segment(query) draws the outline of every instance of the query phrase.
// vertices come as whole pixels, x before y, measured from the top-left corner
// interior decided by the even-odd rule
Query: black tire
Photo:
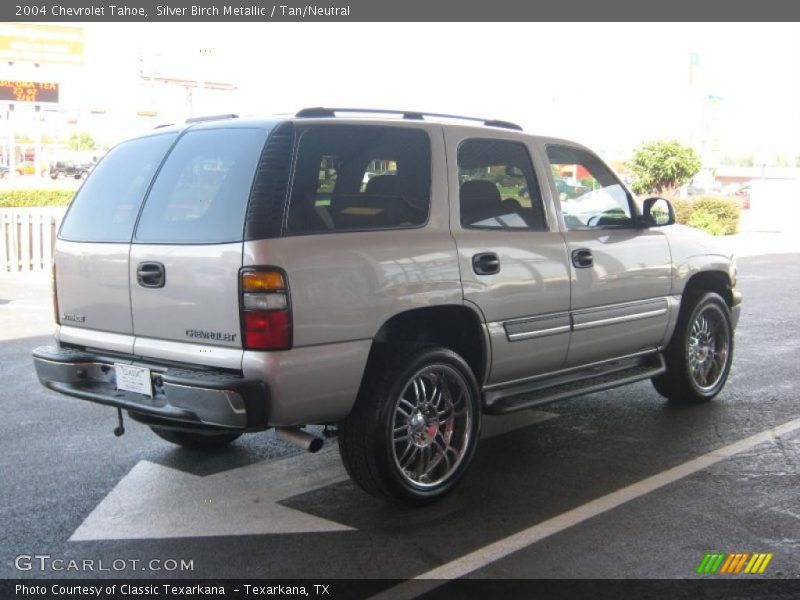
[[[349,415],[339,425],[338,443],[343,462],[350,477],[367,492],[377,497],[413,505],[422,505],[440,498],[452,490],[462,479],[475,453],[480,431],[480,405],[478,384],[470,368],[461,356],[446,348],[430,345],[414,345],[393,349],[371,363],[354,406]],[[413,402],[404,397],[410,394]]]
[[[687,292],[684,296],[675,330],[665,353],[667,372],[651,379],[655,389],[663,396],[676,403],[695,404],[707,402],[716,396],[723,389],[730,371],[734,347],[734,339],[729,309],[722,297],[713,292],[698,290]],[[700,321],[701,315],[708,324],[706,328],[713,327],[714,335],[710,336]]]
[[[184,431],[171,429],[155,426],[150,426],[151,430],[159,437],[174,444],[189,448],[207,450],[220,449],[226,447],[232,442],[239,438],[241,434],[235,433],[205,433],[190,431]]]

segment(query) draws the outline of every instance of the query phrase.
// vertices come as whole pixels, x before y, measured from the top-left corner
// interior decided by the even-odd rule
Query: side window
[[[458,152],[458,172],[460,187],[460,219],[463,227],[474,228],[527,229],[540,230],[546,229],[541,196],[528,152],[524,144],[504,140],[472,139],[461,143]]]
[[[255,171],[267,133],[259,129],[231,129],[191,130],[181,138],[165,162],[147,198],[135,235],[136,242],[153,243],[222,243],[242,240],[245,212]]]
[[[135,221],[145,193],[157,169],[177,135],[172,133],[151,136],[124,142],[112,149],[98,164],[73,201],[60,231],[60,238],[68,240],[86,242],[130,242]]]
[[[287,225],[287,234],[303,234],[333,231],[391,229],[420,226],[427,221],[430,201],[431,161],[430,140],[424,131],[406,128],[359,125],[322,125],[309,127],[301,136],[295,166]]]
[[[628,194],[614,174],[597,157],[586,151],[565,146],[548,145],[547,153],[556,188],[557,194],[567,229],[603,228],[608,227],[630,227],[632,223],[631,202]]]

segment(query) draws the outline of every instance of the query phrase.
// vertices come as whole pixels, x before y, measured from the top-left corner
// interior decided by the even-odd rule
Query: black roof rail
[[[295,116],[299,118],[320,118],[335,117],[337,113],[391,114],[398,115],[402,115],[402,119],[413,120],[424,120],[424,117],[430,117],[471,121],[476,122],[480,122],[486,126],[517,130],[522,131],[522,127],[514,123],[501,120],[437,113],[421,111],[394,110],[382,109],[348,108],[339,108],[313,107],[311,108],[305,108],[297,112]]]
[[[174,125],[174,123],[163,123],[165,124],[161,124],[154,127],[154,129],[156,129],[168,127]]]
[[[230,119],[238,118],[238,114],[221,114],[217,115],[213,115],[187,118],[184,123],[194,123],[208,121]]]

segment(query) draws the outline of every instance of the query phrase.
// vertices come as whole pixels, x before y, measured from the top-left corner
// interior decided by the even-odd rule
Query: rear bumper
[[[268,391],[262,382],[223,371],[182,368],[144,361],[97,355],[71,349],[48,346],[36,348],[32,353],[38,379],[47,388],[71,396],[92,402],[128,410],[144,420],[190,428],[233,430],[241,431],[267,428]],[[153,396],[116,390],[115,362],[147,367],[151,370]]]

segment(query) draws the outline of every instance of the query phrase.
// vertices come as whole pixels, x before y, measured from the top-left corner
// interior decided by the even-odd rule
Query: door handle
[[[586,248],[581,248],[572,251],[571,256],[573,265],[577,268],[588,268],[593,266],[593,257],[591,251]]]
[[[488,253],[480,253],[473,256],[472,263],[474,272],[479,275],[497,274],[500,270],[500,261],[498,255],[489,251]]]
[[[164,287],[166,279],[165,269],[163,264],[156,262],[141,262],[137,268],[137,281],[141,287],[156,288],[160,288]]]

